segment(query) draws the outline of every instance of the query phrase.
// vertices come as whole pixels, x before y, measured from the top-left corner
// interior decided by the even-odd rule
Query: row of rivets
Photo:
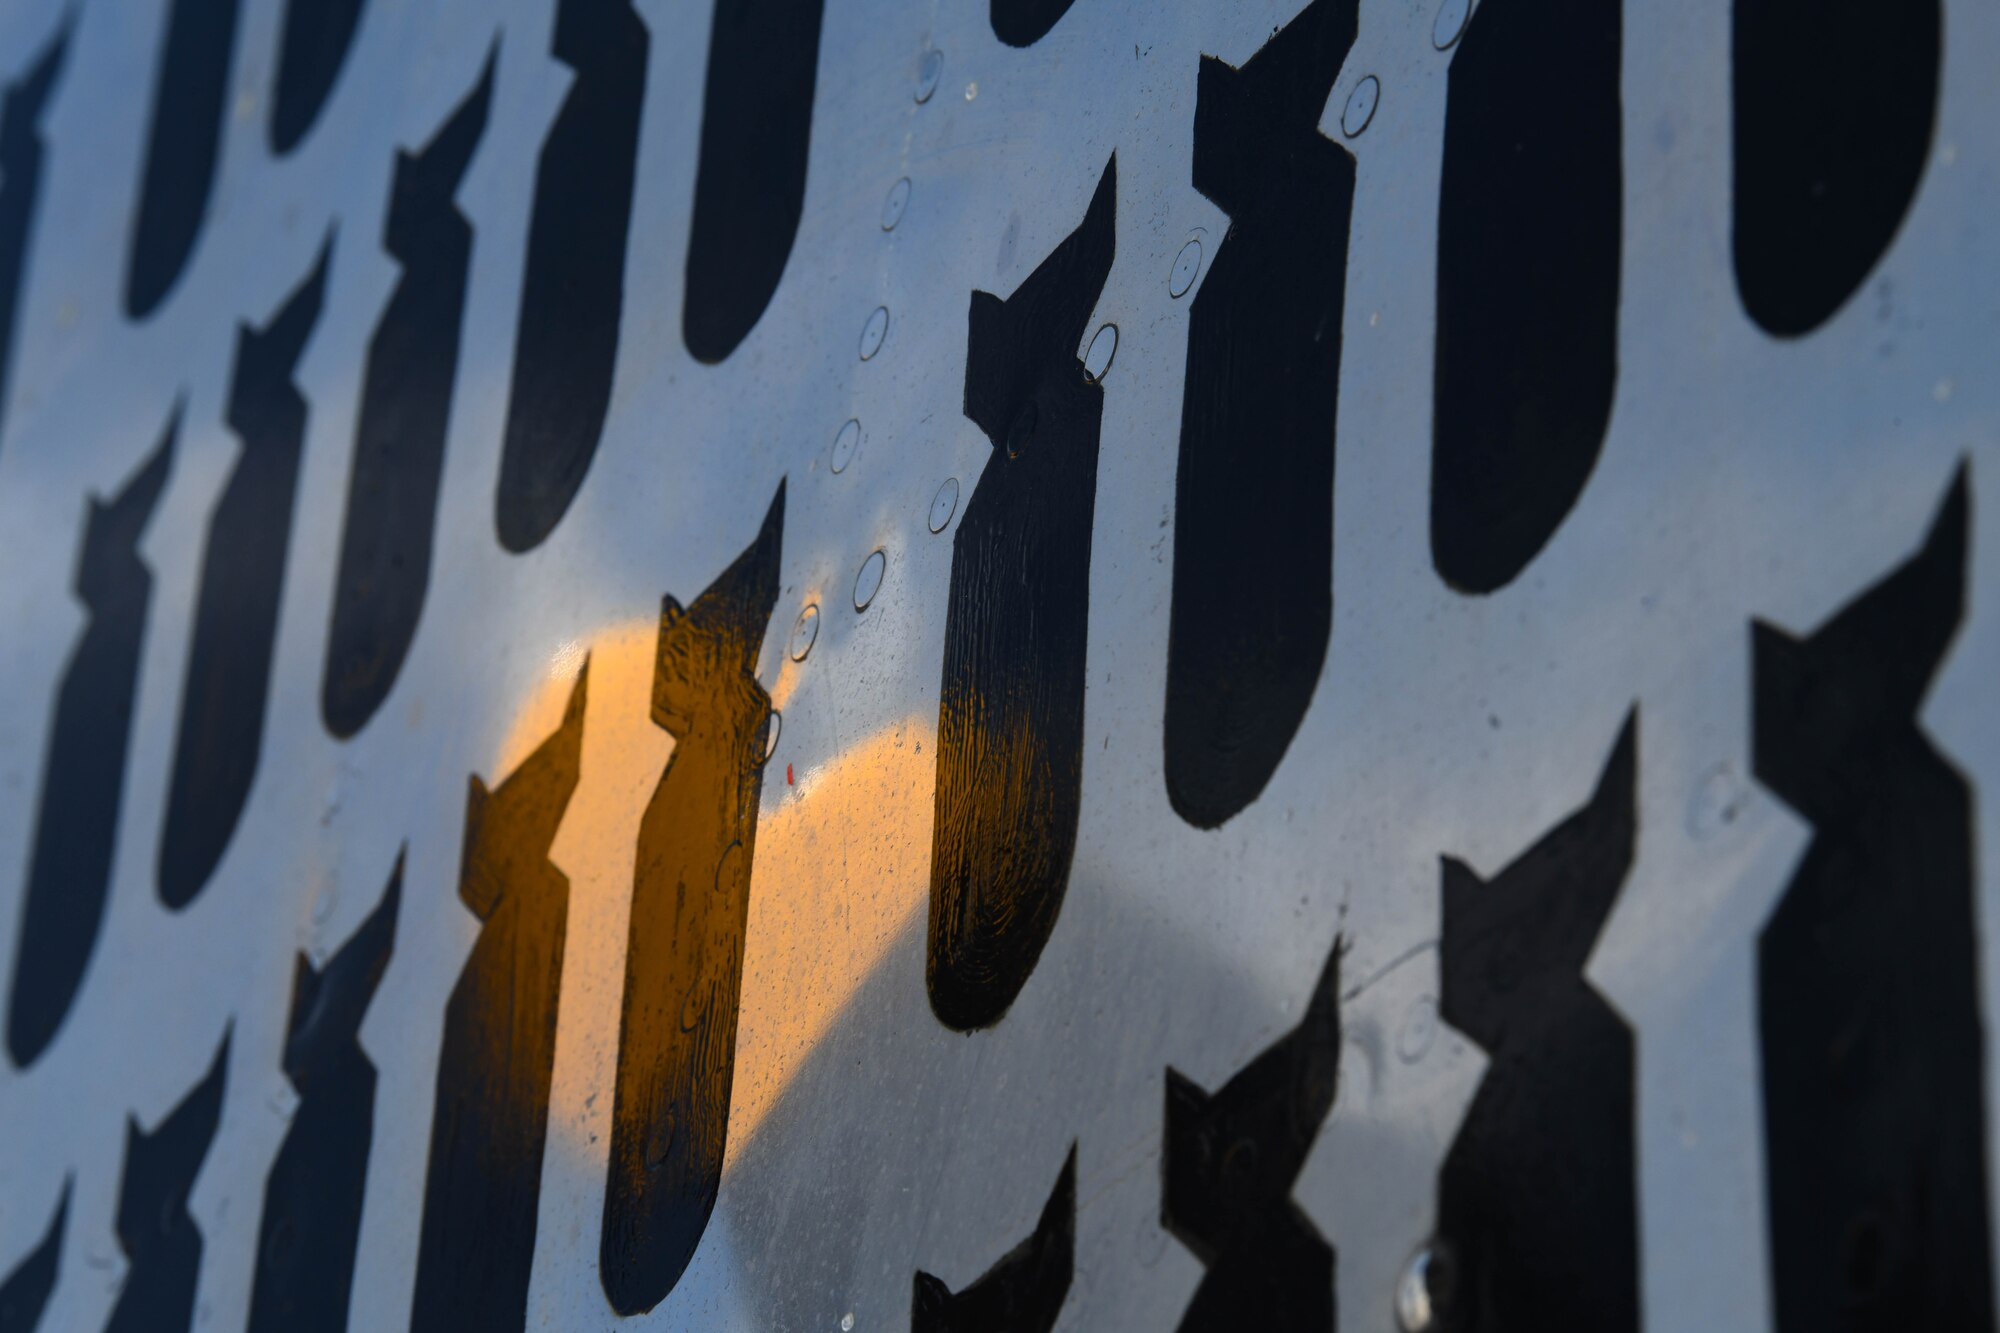
[[[1438,1303],[1447,1300],[1451,1266],[1441,1253],[1426,1245],[1412,1257],[1399,1282],[1394,1301],[1397,1323],[1404,1333],[1430,1333],[1438,1314]],[[1364,76],[1351,91],[1339,119],[1343,135],[1353,139],[1367,130],[1379,106],[1382,85],[1373,74]],[[1434,19],[1432,38],[1436,50],[1447,51],[1458,42],[1470,17],[1473,0],[1444,0]],[[1200,238],[1190,238],[1177,253],[1168,279],[1170,297],[1179,300],[1193,288],[1205,257]],[[1086,381],[1101,383],[1115,357],[1119,334],[1115,323],[1101,325],[1083,355]],[[866,556],[855,578],[852,599],[857,612],[864,611],[876,597],[886,574],[886,555],[879,547]],[[1405,1060],[1422,1059],[1435,1035],[1435,1003],[1427,1001],[1428,1012],[1407,1025],[1399,1050]],[[937,489],[929,506],[928,527],[933,534],[941,534],[954,518],[961,490],[957,479],[949,476]],[[819,615],[818,603],[808,603],[795,624],[790,645],[791,659],[803,663],[817,640]],[[920,105],[930,101],[940,85],[945,58],[935,48],[924,51],[913,98]],[[882,205],[880,225],[884,232],[894,230],[907,210],[912,184],[907,176],[893,183]],[[838,474],[851,464],[862,438],[859,421],[850,419],[838,432],[832,449],[832,471]],[[877,355],[886,337],[890,314],[885,307],[876,307],[863,327],[859,358],[865,362]],[[772,712],[768,748],[775,751],[781,717]],[[843,1333],[854,1326],[851,1312],[839,1322]],[[977,82],[967,84],[965,100],[977,97]]]
[[[878,594],[886,572],[886,554],[878,548],[865,558],[856,576],[852,598],[857,613],[866,609]],[[803,663],[817,642],[821,609],[815,601],[802,608],[792,631],[787,651],[792,661]],[[863,439],[859,419],[849,419],[838,429],[830,451],[830,471],[837,475],[852,465]],[[883,349],[891,316],[885,305],[871,311],[860,333],[857,349],[861,362],[869,362]],[[920,59],[913,99],[919,105],[929,102],[937,91],[945,62],[941,50],[927,49]],[[883,232],[894,231],[907,210],[912,187],[909,177],[896,179],[884,199],[879,222]],[[765,759],[775,752],[781,727],[781,714],[772,712]],[[970,101],[976,92],[970,87],[966,96]],[[851,1314],[844,1327],[851,1326]]]

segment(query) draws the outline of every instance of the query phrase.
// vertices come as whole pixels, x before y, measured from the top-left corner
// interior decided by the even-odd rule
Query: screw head
[[[831,471],[836,474],[843,472],[852,462],[861,441],[861,429],[858,420],[850,419],[840,429],[832,446],[830,461]]]
[[[1460,38],[1468,20],[1471,6],[1470,0],[1444,0],[1434,21],[1433,42],[1436,49],[1442,51],[1450,49]]]
[[[880,350],[885,339],[889,321],[889,313],[886,308],[878,306],[870,315],[861,334],[859,347],[860,359],[865,362],[873,358]]]
[[[819,624],[819,610],[816,603],[809,603],[801,612],[792,632],[789,648],[791,658],[797,663],[805,660],[815,643]]]
[[[918,81],[913,98],[919,105],[929,101],[936,91],[941,77],[944,61],[943,53],[935,48],[925,51],[920,62]]]
[[[1415,1063],[1426,1055],[1434,1043],[1438,1030],[1438,1009],[1434,999],[1426,994],[1413,1001],[1406,1012],[1398,1040],[1398,1053],[1405,1063]]]
[[[883,580],[886,568],[886,555],[881,549],[876,549],[865,558],[856,576],[853,591],[853,603],[857,612],[866,610],[879,591]]]
[[[941,532],[950,522],[954,514],[959,495],[959,484],[955,478],[947,478],[938,489],[931,503],[928,520],[929,530],[934,534]]]
[[[1108,371],[1115,355],[1118,341],[1117,325],[1108,323],[1099,329],[1087,348],[1084,359],[1084,368],[1086,380],[1091,383],[1099,383]]]
[[[889,190],[883,205],[881,217],[881,228],[885,231],[893,230],[900,220],[907,206],[911,188],[911,181],[905,177],[896,181]]]
[[[1342,114],[1341,125],[1344,136],[1351,138],[1356,137],[1368,127],[1379,103],[1380,85],[1376,76],[1370,75],[1360,81],[1351,93]]]
[[[1203,254],[1200,239],[1191,239],[1182,248],[1176,258],[1170,275],[1169,288],[1171,297],[1178,300],[1191,289],[1200,270]]]

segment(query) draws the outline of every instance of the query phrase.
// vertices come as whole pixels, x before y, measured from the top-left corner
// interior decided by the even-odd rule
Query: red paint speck
[[[786,771],[787,786],[794,785],[793,765],[788,763]]]

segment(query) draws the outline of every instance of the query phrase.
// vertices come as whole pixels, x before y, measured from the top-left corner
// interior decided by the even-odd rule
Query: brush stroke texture
[[[926,981],[933,1013],[950,1028],[965,1030],[996,1024],[1023,987],[1050,936],[1066,890],[1080,811],[1089,575],[1103,391],[1086,377],[1076,351],[1115,255],[1116,159],[1107,164],[1080,226],[1005,300],[979,290],[971,295],[964,411],[995,446],[955,531],[941,682]]]
[[[733,1079],[736,1034],[762,772],[772,714],[770,697],[755,678],[757,659],[779,591],[785,491],[781,483],[755,540],[686,610],[671,595],[663,600],[653,676],[652,720],[676,742],[642,819],[636,854],[600,1254],[600,1275],[610,1305],[623,1316],[650,1310],[678,1283],[709,1222],[721,1183]]]
[[[490,791],[476,775],[471,779],[459,895],[480,923],[479,934],[449,999],[439,1060],[411,1327],[414,1333],[516,1333],[523,1328],[535,1244],[570,885],[547,856],[579,779],[588,673],[587,661],[573,686],[561,725],[508,778]]]

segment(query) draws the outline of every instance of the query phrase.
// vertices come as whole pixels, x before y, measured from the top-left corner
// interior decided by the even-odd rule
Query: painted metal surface
[[[1974,0],[1849,2],[1821,23],[1793,0],[1137,3],[577,0],[91,3],[24,0],[0,11],[0,1004],[0,1328],[994,1329],[1643,1327],[1651,1331],[1991,1326],[1994,952],[2000,945],[2000,501],[2000,11]],[[939,1007],[938,915],[971,902],[993,948],[946,959],[957,997]],[[1817,106],[1861,146],[1785,138]],[[1848,83],[1873,42],[1895,79]]]

